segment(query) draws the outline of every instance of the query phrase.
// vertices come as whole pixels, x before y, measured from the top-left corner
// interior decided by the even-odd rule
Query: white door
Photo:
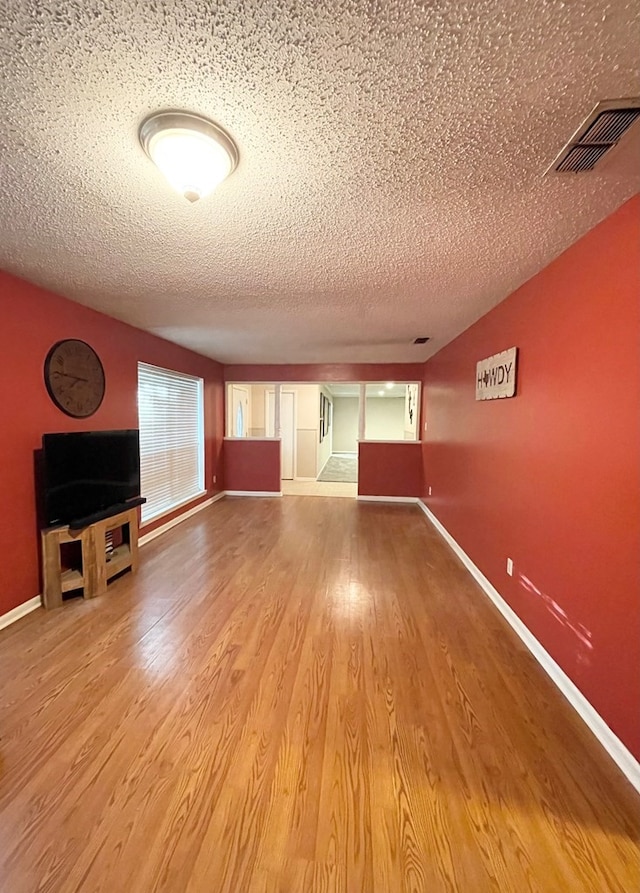
[[[282,479],[291,480],[294,478],[294,463],[295,415],[294,393],[290,392],[281,392],[281,409],[280,414],[282,454],[281,455],[281,471]]]
[[[290,480],[294,479],[295,459],[295,396],[293,392],[281,391],[280,400],[280,425],[281,447],[281,479]],[[275,396],[274,392],[267,392],[266,419],[266,436],[274,436]]]
[[[247,437],[249,393],[247,388],[234,385],[231,386],[231,415],[229,421],[229,426],[230,436],[237,437]]]

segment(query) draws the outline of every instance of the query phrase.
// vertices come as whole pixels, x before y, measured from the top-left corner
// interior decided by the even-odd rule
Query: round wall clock
[[[50,397],[61,410],[72,417],[83,418],[92,415],[99,407],[103,399],[105,391],[105,378],[103,366],[97,354],[90,345],[83,341],[74,339],[65,339],[54,344],[47,354],[44,366],[44,379]]]

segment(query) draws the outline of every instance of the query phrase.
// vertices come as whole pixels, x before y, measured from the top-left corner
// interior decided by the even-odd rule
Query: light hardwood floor
[[[639,798],[416,507],[292,496],[286,499],[224,499],[141,549],[139,575],[124,575],[93,601],[75,600],[52,612],[36,612],[0,633],[0,886],[1,893],[151,893],[317,893],[456,893],[629,893],[639,888]]]

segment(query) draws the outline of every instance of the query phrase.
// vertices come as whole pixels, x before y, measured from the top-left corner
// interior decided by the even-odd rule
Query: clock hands
[[[87,378],[71,375],[67,373],[60,372],[56,370],[53,374],[57,376],[62,377],[70,378],[74,379],[74,384],[80,381],[84,382],[88,382]]]

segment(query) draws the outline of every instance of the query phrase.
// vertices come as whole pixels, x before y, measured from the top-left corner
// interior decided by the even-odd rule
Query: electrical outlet
[[[433,487],[429,486],[428,491],[428,495],[431,496],[432,494],[432,488]]]
[[[513,576],[513,561],[511,558],[507,558],[507,573],[509,576]]]

